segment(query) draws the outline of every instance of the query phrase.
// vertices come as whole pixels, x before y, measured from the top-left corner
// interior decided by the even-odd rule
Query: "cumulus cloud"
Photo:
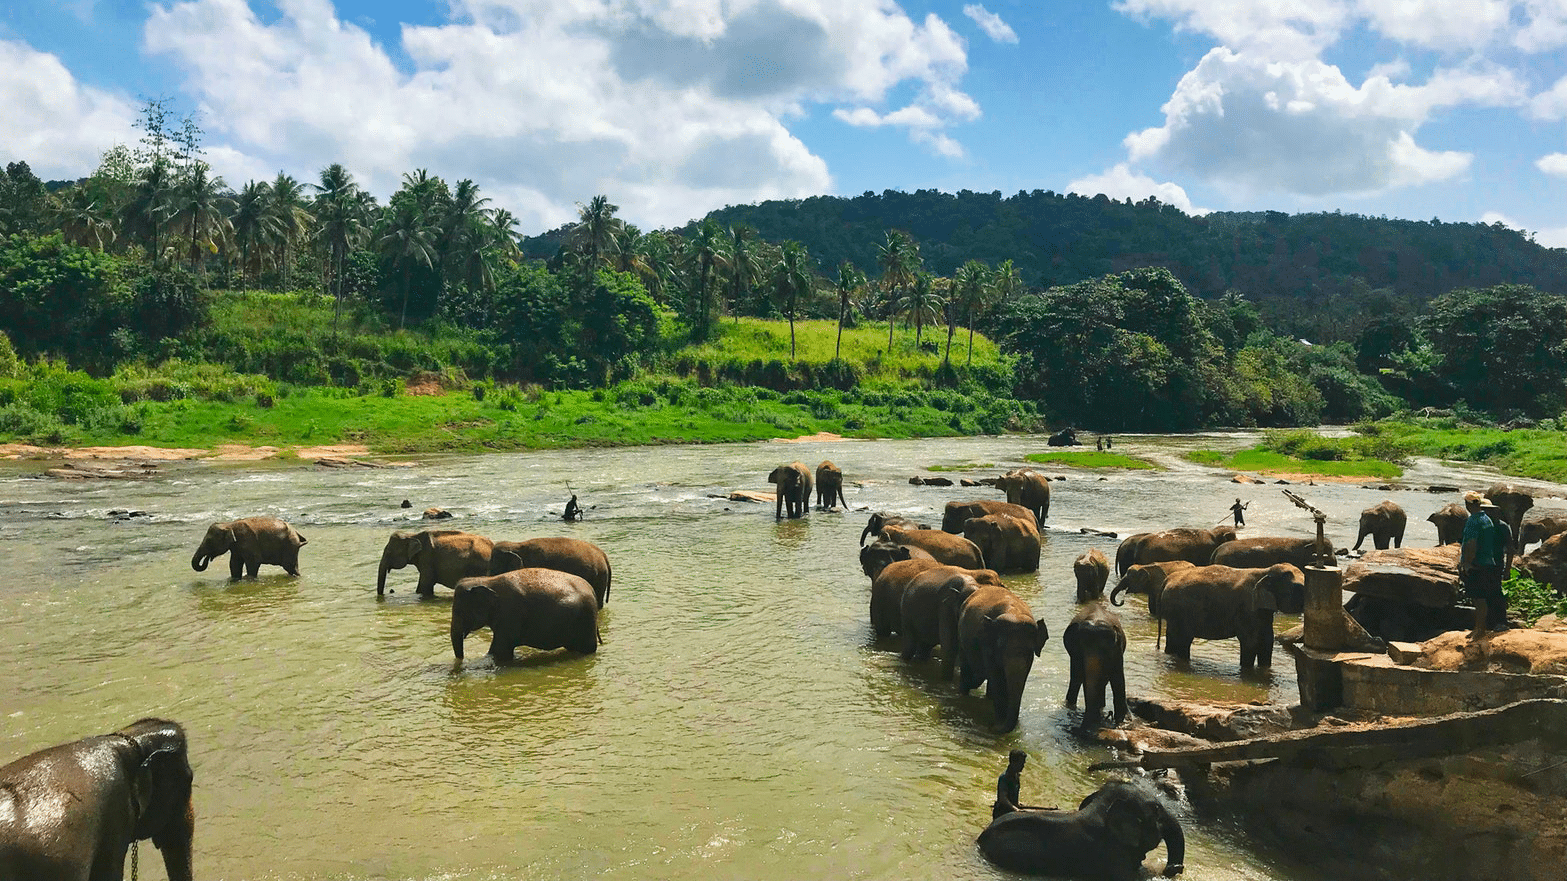
[[[989,11],[981,4],[966,4],[963,9],[963,13],[977,24],[984,33],[994,41],[1014,44],[1018,42],[1017,33],[997,14]]]
[[[1067,184],[1067,191],[1091,197],[1102,194],[1116,200],[1130,198],[1137,203],[1150,196],[1157,198],[1160,202],[1174,206],[1189,214],[1199,215],[1208,213],[1208,209],[1193,206],[1184,188],[1174,182],[1158,182],[1144,174],[1134,171],[1125,163],[1120,163],[1101,174],[1085,176]]]
[[[1551,88],[1535,96],[1529,101],[1528,108],[1529,114],[1535,118],[1545,120],[1556,120],[1567,118],[1567,77],[1562,77]]]
[[[139,135],[134,128],[136,108],[127,98],[81,84],[55,55],[38,51],[23,43],[0,39],[0,135],[0,162],[26,161],[35,174],[43,178],[73,178],[90,173],[97,165],[103,151],[115,143],[133,143]]]
[[[646,224],[677,224],[722,204],[817,194],[832,188],[828,168],[783,123],[812,105],[828,105],[849,125],[900,127],[938,154],[962,153],[945,127],[979,116],[979,107],[959,87],[968,66],[964,41],[934,14],[917,23],[895,5],[875,0],[622,0],[452,0],[449,23],[402,27],[400,47],[410,63],[403,68],[362,29],[340,19],[329,0],[278,0],[278,15],[263,22],[245,0],[179,0],[153,7],[143,38],[147,50],[170,57],[186,74],[214,134],[245,155],[291,157],[313,169],[341,160],[381,194],[394,189],[401,174],[419,166],[451,178],[471,177],[529,224],[552,225],[574,217],[574,205],[600,192],[609,194],[630,218]],[[913,97],[887,108],[892,95]]]
[[[1514,36],[1513,42],[1520,50],[1533,53],[1550,51],[1567,45],[1567,0],[1527,0],[1523,3],[1528,21]]]
[[[1546,174],[1558,177],[1567,178],[1567,154],[1561,153],[1552,153],[1538,159],[1535,164],[1538,169]]]
[[[1112,5],[1115,9],[1140,20],[1162,19],[1172,21],[1178,30],[1210,35],[1228,47],[1254,50],[1276,58],[1311,58],[1338,39],[1342,31],[1353,22],[1352,10],[1347,0],[1120,0]]]
[[[1372,28],[1388,38],[1410,44],[1442,49],[1468,49],[1489,42],[1508,28],[1514,0],[1359,0],[1359,10]]]

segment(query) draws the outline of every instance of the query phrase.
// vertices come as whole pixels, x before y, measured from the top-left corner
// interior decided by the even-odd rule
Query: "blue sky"
[[[133,142],[141,98],[167,95],[181,113],[196,111],[206,132],[207,159],[232,185],[284,171],[309,181],[329,162],[342,162],[383,199],[406,171],[421,167],[452,180],[470,177],[532,233],[573,218],[576,204],[604,192],[644,228],[674,225],[725,204],[890,189],[1053,190],[1161,200],[1189,210],[1330,210],[1421,219],[1504,222],[1554,247],[1567,245],[1567,0],[989,0],[983,3],[870,0],[158,0],[9,0],[0,16],[0,159],[26,159],[44,178],[86,175],[111,144]]]

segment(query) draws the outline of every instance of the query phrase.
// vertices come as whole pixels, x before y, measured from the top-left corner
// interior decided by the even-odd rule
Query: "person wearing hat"
[[[1509,543],[1510,531],[1500,517],[1497,506],[1478,492],[1467,492],[1464,497],[1469,516],[1462,535],[1459,566],[1462,583],[1475,608],[1475,626],[1471,639],[1482,639],[1488,630],[1506,630],[1506,599],[1501,587],[1506,564],[1506,549]]]

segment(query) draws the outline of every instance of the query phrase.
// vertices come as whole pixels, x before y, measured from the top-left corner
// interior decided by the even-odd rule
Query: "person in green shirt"
[[[1488,632],[1506,630],[1506,599],[1501,587],[1507,562],[1506,553],[1510,538],[1510,530],[1500,516],[1496,506],[1477,492],[1465,493],[1465,506],[1470,515],[1462,534],[1459,568],[1464,590],[1475,606],[1475,626],[1470,639],[1479,640]]]

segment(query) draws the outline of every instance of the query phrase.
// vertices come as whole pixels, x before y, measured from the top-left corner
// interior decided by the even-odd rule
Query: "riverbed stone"
[[[1515,567],[1540,583],[1548,585],[1559,593],[1567,594],[1567,532],[1552,536],[1545,541],[1534,551],[1516,560]]]
[[[1178,732],[1207,741],[1226,742],[1248,739],[1291,729],[1293,725],[1291,713],[1286,707],[1270,704],[1214,703],[1158,699],[1132,699],[1128,705],[1135,714],[1158,728]]]
[[[1567,633],[1521,628],[1492,634],[1479,641],[1471,640],[1466,632],[1457,631],[1446,633],[1420,645],[1417,652],[1401,652],[1407,659],[1401,662],[1423,669],[1469,671],[1479,670],[1499,673],[1567,675]]]
[[[1346,591],[1438,608],[1453,606],[1459,594],[1459,580],[1457,568],[1458,546],[1444,546],[1435,548],[1402,548],[1369,551],[1346,567],[1343,587]]]

